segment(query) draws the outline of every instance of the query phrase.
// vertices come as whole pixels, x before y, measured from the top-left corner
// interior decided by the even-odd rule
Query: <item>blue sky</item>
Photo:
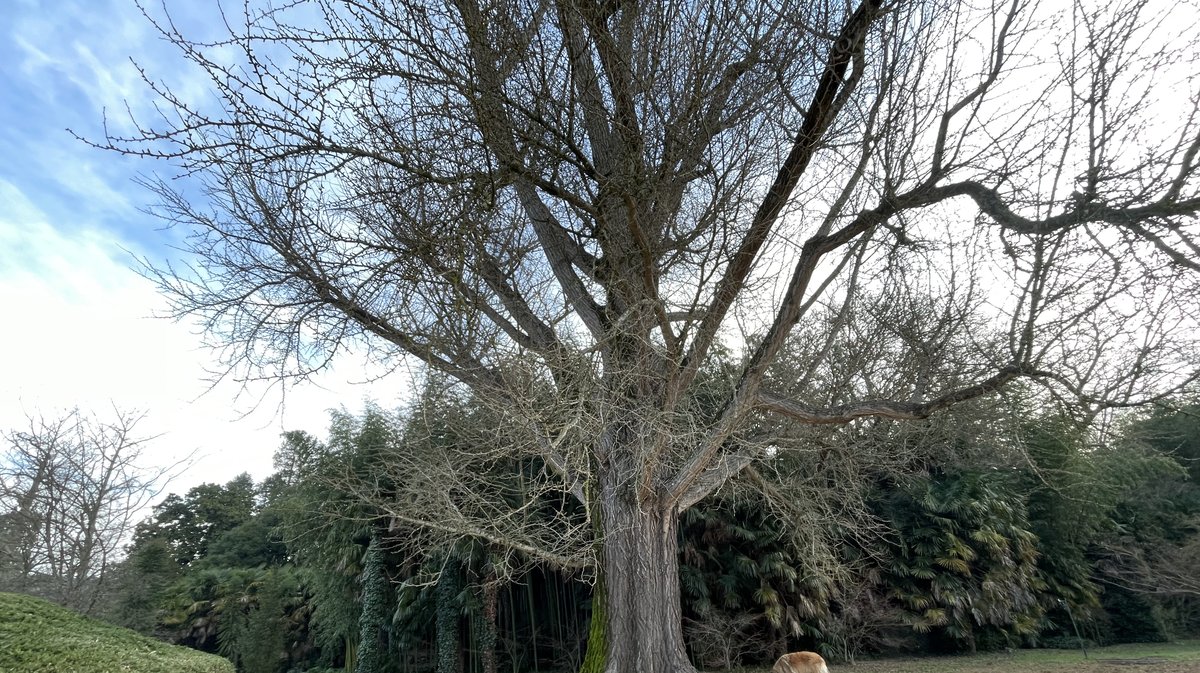
[[[352,357],[314,383],[288,390],[282,409],[279,389],[243,389],[228,381],[209,390],[206,372],[217,365],[192,325],[151,317],[166,306],[151,284],[133,271],[133,254],[160,261],[179,258],[169,245],[181,232],[163,229],[160,222],[140,211],[152,198],[132,181],[140,174],[169,173],[171,167],[97,150],[72,137],[67,128],[85,137],[100,138],[106,110],[110,127],[120,132],[127,119],[124,106],[145,113],[153,103],[130,58],[186,91],[203,92],[203,84],[181,69],[181,62],[130,0],[0,0],[0,93],[0,344],[0,429],[18,427],[26,414],[77,406],[103,415],[111,406],[147,412],[142,433],[157,435],[150,460],[164,464],[195,451],[199,458],[170,488],[177,491],[205,481],[225,481],[245,470],[260,479],[268,474],[280,430],[299,428],[323,435],[327,409],[343,406],[355,411],[368,396],[389,407],[398,403],[408,387],[401,374],[370,385],[355,384],[372,375]],[[185,31],[208,32],[220,27],[216,3],[206,0],[169,2]]]

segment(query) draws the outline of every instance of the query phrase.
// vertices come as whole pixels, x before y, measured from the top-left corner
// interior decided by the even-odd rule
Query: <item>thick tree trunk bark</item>
[[[674,509],[651,504],[637,504],[619,495],[617,488],[604,488],[602,494],[603,548],[600,556],[602,581],[597,588],[603,595],[602,617],[605,623],[605,673],[686,673],[695,671],[686,654],[682,632],[681,598],[678,574],[678,514]]]

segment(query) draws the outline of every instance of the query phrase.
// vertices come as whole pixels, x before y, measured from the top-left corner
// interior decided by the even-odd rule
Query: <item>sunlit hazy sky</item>
[[[105,416],[115,407],[147,413],[140,434],[158,435],[148,460],[163,465],[195,451],[197,459],[169,488],[176,492],[205,481],[225,481],[247,470],[258,480],[270,473],[272,456],[281,430],[304,429],[323,436],[329,409],[343,406],[355,412],[368,397],[387,407],[399,405],[408,388],[403,372],[364,386],[372,373],[350,357],[316,383],[288,389],[284,405],[278,389],[241,392],[239,385],[227,381],[209,390],[210,371],[218,365],[191,325],[152,317],[166,306],[151,284],[133,271],[135,255],[162,262],[180,255],[168,247],[181,232],[163,230],[160,222],[140,211],[152,198],[132,181],[138,174],[169,173],[170,166],[134,160],[94,149],[72,137],[67,128],[87,137],[101,137],[104,115],[120,130],[127,108],[146,111],[152,102],[131,60],[150,66],[156,75],[201,92],[201,83],[190,79],[172,48],[161,40],[131,0],[0,0],[0,113],[0,429],[19,427],[28,413],[54,414],[73,406]],[[215,0],[179,0],[168,3],[183,29],[201,34],[220,25]]]

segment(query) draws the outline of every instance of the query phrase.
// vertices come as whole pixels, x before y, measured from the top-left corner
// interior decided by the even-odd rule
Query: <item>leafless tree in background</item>
[[[1104,550],[1105,556],[1101,565],[1104,580],[1133,591],[1164,597],[1200,597],[1200,534],[1196,534],[1197,524],[1193,524],[1192,533],[1179,544],[1164,544],[1154,548],[1117,542],[1107,545]]]
[[[1196,382],[1200,195],[1197,49],[1183,3],[1119,0],[1043,7],[1034,2],[716,0],[647,2],[627,0],[316,0],[277,6],[249,4],[224,39],[191,39],[166,16],[146,14],[208,79],[217,102],[196,100],[147,74],[162,116],[99,143],[117,151],[170,160],[188,177],[191,197],[161,182],[162,215],[190,231],[190,257],[152,271],[182,316],[199,316],[238,377],[304,378],[349,349],[391,368],[412,357],[462,383],[508,419],[493,453],[539,459],[546,467],[534,487],[578,498],[594,524],[550,530],[512,509],[466,460],[398,455],[420,490],[394,499],[390,513],[407,523],[518,548],[564,565],[595,567],[605,608],[587,668],[639,673],[691,670],[681,638],[676,536],[678,515],[767,454],[780,425],[854,424],[871,417],[920,420],[1025,379],[1094,412],[1155,398]],[[772,371],[789,342],[800,358]],[[719,386],[720,351],[736,370]]]
[[[147,439],[136,436],[136,427],[144,415],[115,410],[109,421],[74,410],[55,418],[29,414],[26,428],[5,433],[7,446],[0,462],[0,572],[5,590],[17,590],[48,598],[88,614],[107,590],[106,581],[135,524],[136,518],[157,494],[165,473],[143,466],[143,452]]]

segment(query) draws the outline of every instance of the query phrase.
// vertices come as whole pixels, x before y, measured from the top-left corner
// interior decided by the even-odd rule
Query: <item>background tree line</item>
[[[697,666],[715,668],[767,663],[784,650],[811,647],[835,659],[894,652],[938,652],[1103,642],[1160,640],[1200,632],[1195,556],[1200,514],[1200,405],[1161,406],[1102,429],[1011,394],[916,425],[870,420],[804,435],[805,451],[782,450],[685,514],[678,534],[687,652]],[[422,452],[479,470],[531,519],[564,519],[586,526],[586,514],[574,499],[552,498],[533,486],[545,466],[494,461],[480,466],[481,441],[498,441],[495,420],[465,392],[433,377],[412,407],[396,414],[370,405],[361,414],[335,413],[325,442],[300,432],[285,434],[272,476],[257,484],[246,476],[167,497],[139,527],[122,570],[113,619],[179,643],[223,654],[251,673],[335,668],[362,671],[568,671],[581,667],[592,617],[594,576],[495,545],[484,537],[451,536],[403,521],[378,505],[412,493],[408,478],[449,507],[476,507],[462,486],[400,469]]]

